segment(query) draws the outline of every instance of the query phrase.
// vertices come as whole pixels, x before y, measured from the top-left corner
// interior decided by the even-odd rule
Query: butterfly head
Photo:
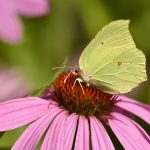
[[[84,82],[89,83],[90,79],[91,81],[92,76],[84,74],[83,70],[82,70],[78,67],[74,67],[71,72],[75,75],[79,76],[79,79],[80,77],[83,81]]]
[[[76,67],[74,68],[72,73],[75,75],[80,75],[80,68],[78,67]]]

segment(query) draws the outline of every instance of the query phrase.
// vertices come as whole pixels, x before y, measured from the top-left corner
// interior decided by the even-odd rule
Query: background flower
[[[0,38],[6,41],[11,43],[15,43],[21,41],[22,39],[22,25],[19,18],[19,15],[30,17],[34,17],[44,15],[48,13],[49,9],[48,1],[46,0],[0,0]]]
[[[17,69],[7,69],[1,68],[0,71],[0,100],[1,101],[17,98],[26,96],[31,89],[31,84],[30,87],[28,82],[27,84],[27,81],[22,77],[24,76],[20,74],[22,73],[17,72]]]

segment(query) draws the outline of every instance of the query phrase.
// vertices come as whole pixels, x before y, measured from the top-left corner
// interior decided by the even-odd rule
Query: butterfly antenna
[[[75,67],[65,66],[63,67],[55,67],[50,70],[52,71],[58,69],[62,69],[66,68],[73,69]]]

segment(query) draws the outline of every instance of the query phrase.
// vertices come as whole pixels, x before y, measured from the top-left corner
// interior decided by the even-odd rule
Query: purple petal
[[[106,131],[101,122],[97,120],[98,119],[94,117],[90,117],[91,131],[92,148],[94,150],[100,149],[105,150],[115,150],[115,149],[109,137],[109,136]]]
[[[145,121],[150,124],[150,106],[148,105],[146,105],[142,103],[126,97],[124,96],[120,96],[117,98],[121,100],[119,101],[115,104],[115,105],[120,107],[136,115],[141,118]]]
[[[66,125],[65,130],[65,144],[63,145],[65,145],[64,149],[67,150],[71,150],[72,149],[73,141],[75,133],[77,123],[78,117],[77,115],[73,114],[71,116],[70,114],[67,118],[66,124],[65,127]]]
[[[46,114],[33,123],[27,128],[23,134],[15,144],[12,149],[13,150],[19,150],[17,149],[26,150],[34,150],[36,146],[43,134],[46,130],[50,124],[51,122],[57,114],[61,111],[63,111],[57,107],[53,105],[51,108],[51,110]]]
[[[29,97],[27,98],[23,98],[19,99],[11,100],[5,102],[1,102],[0,105],[0,131],[4,131],[14,129],[29,123],[44,115],[44,114],[48,112],[49,108],[49,106],[50,102],[42,99],[41,98],[33,97]]]
[[[30,17],[41,16],[47,14],[49,11],[49,4],[48,0],[14,0],[15,6],[16,11],[20,14],[26,16],[32,16]]]
[[[118,139],[121,143],[125,149],[131,149],[140,150],[144,149],[145,150],[149,150],[150,148],[150,138],[147,134],[139,125],[129,118],[125,116],[118,113],[111,113],[112,117],[113,118],[109,118],[108,121],[110,125],[110,126],[117,137]]]
[[[65,125],[67,118],[67,113],[68,112],[64,111],[61,113],[57,115],[59,116],[56,116],[56,117],[53,121],[45,137],[42,145],[41,150],[64,150],[64,145],[65,141],[64,136],[65,132],[64,128],[65,130]]]
[[[4,40],[5,41],[12,43],[14,43],[19,42],[22,38],[22,26],[19,20],[12,3],[9,0],[9,2],[5,0],[0,0],[0,38]]]
[[[89,135],[90,137],[89,132],[89,128],[88,121],[84,116],[80,116],[79,119],[78,129],[77,132],[75,144],[75,150],[89,150],[90,148],[90,144]]]

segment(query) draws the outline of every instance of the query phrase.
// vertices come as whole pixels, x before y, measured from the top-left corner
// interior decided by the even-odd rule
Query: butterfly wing
[[[89,44],[82,53],[79,60],[79,64],[80,68],[83,72],[84,76],[85,75],[91,76],[91,78],[90,83],[96,86],[102,90],[103,91],[114,94],[120,93],[124,93],[128,92],[135,87],[140,83],[146,80],[145,61],[145,57],[143,53],[139,50],[136,47],[130,33],[129,32],[129,20],[117,20],[119,21],[114,21],[104,27]]]

